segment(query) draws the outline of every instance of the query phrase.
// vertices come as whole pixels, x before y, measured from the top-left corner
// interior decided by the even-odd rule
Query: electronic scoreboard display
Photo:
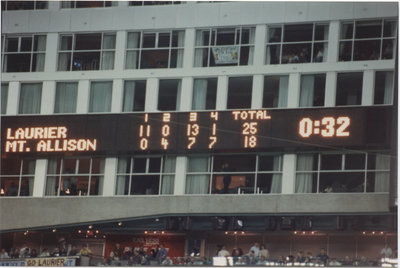
[[[389,146],[392,120],[392,107],[352,107],[351,108],[285,109],[236,110],[222,111],[137,113],[111,114],[57,115],[7,116],[1,117],[1,145],[2,157],[11,157],[15,155],[75,155],[83,154],[98,155],[153,153],[196,153],[242,151],[260,151],[286,149],[329,147],[356,147],[375,146],[380,148]]]

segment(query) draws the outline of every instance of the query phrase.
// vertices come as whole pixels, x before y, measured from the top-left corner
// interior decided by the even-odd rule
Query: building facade
[[[72,243],[87,243],[101,256],[107,256],[116,242],[129,246],[143,244],[150,249],[155,243],[166,243],[172,257],[184,256],[195,250],[203,256],[213,257],[218,245],[225,244],[229,251],[238,246],[246,250],[256,241],[267,245],[272,258],[288,255],[300,250],[316,252],[325,247],[330,256],[341,258],[345,256],[377,258],[386,243],[395,249],[397,242],[397,70],[398,3],[394,2],[247,2],[35,1],[27,3],[2,1],[1,167],[1,202],[0,234],[2,247],[9,248],[28,243],[37,248],[49,247],[62,236]]]

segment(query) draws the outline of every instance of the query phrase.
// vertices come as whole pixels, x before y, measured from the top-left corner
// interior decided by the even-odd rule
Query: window
[[[268,33],[267,37],[268,41],[266,51],[266,64],[276,64],[299,63],[321,62],[325,62],[327,58],[329,24],[315,23],[313,24],[289,25],[280,25],[268,27]]]
[[[1,84],[1,114],[6,114],[7,110],[7,106],[8,92],[8,84]]]
[[[148,195],[169,194],[173,194],[175,170],[175,157],[136,157],[130,158],[118,158],[118,167],[117,176],[116,195]]]
[[[50,196],[77,196],[98,195],[102,194],[104,174],[105,158],[54,158],[48,160],[46,191],[45,195]]]
[[[214,28],[198,30],[196,32],[195,54],[194,67],[225,66],[252,65],[254,56],[255,31],[254,27],[238,27],[234,28]]]
[[[78,82],[57,82],[56,89],[56,96],[54,113],[76,113],[77,98]]]
[[[359,72],[360,73],[338,73],[337,76],[336,100],[336,106],[343,105],[361,105],[362,92],[363,80],[363,73]]]
[[[145,104],[146,82],[145,80],[138,80],[136,81],[125,81],[124,94],[123,107],[123,111],[126,112],[140,111],[144,111]]]
[[[343,22],[341,26],[339,56],[339,61],[355,61],[370,60],[389,59],[393,59],[394,57],[393,51],[396,46],[395,41],[397,29],[396,28],[396,20],[374,20],[370,21]]]
[[[288,91],[288,86],[289,76],[265,76],[264,79],[263,102],[263,108],[286,107],[287,107]]]
[[[160,80],[159,85],[158,106],[158,110],[163,111],[170,111],[179,110],[180,95],[181,87],[181,80],[177,79],[169,79],[165,80]]]
[[[186,181],[186,194],[254,194],[281,193],[282,184],[282,155],[216,155],[212,157],[205,157],[201,156],[189,157]]]
[[[375,89],[374,100],[374,104],[392,104],[393,98],[393,84],[394,80],[393,73],[392,71],[377,71],[375,74]]]
[[[64,34],[60,35],[60,42],[58,58],[58,71],[70,71],[93,70],[109,70],[114,69],[115,43],[116,37],[115,33],[93,33],[91,34]]]
[[[390,156],[384,154],[370,152],[372,153],[319,153],[297,154],[297,170],[295,190],[296,193],[333,193],[354,192],[389,192]]]
[[[103,81],[101,82],[92,82],[91,84],[90,93],[89,112],[111,112],[111,108],[112,88],[112,81],[108,81],[104,82]]]
[[[2,10],[33,10],[48,9],[48,1],[39,1],[35,0],[29,1],[13,1],[3,0],[1,4],[2,8]]]
[[[139,6],[156,5],[170,5],[177,4],[181,4],[185,1],[129,1],[129,6]]]
[[[36,162],[32,159],[16,159],[4,158],[1,160],[0,179],[0,196],[32,196],[33,191],[33,187],[35,172],[35,166]]]
[[[128,32],[126,65],[126,69],[138,69],[161,68],[181,68],[183,61],[184,37],[184,31],[169,31],[165,32]]]
[[[19,98],[19,114],[39,114],[40,112],[42,87],[42,83],[30,83],[28,84],[21,84],[21,88]]]
[[[46,43],[46,35],[29,35],[27,36],[6,36],[2,38],[3,46],[3,63],[2,67],[4,72],[39,72],[44,70],[45,57]]]
[[[228,94],[228,99],[227,108],[232,109],[251,108],[252,85],[253,79],[252,77],[229,77]]]
[[[314,75],[301,75],[301,85],[300,94],[299,107],[323,106],[324,106],[325,96],[325,88],[326,74],[316,74]]]
[[[116,6],[118,5],[118,1],[61,1],[61,8],[87,8],[106,7]]]
[[[217,82],[217,78],[206,78],[202,79],[196,79],[194,80],[194,84],[192,100],[192,109],[195,110],[212,110],[216,108],[216,100]]]

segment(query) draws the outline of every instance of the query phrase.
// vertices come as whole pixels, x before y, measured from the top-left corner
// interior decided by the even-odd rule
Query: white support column
[[[262,108],[263,96],[263,88],[264,76],[262,75],[258,75],[258,74],[253,76],[252,98],[251,107],[253,109],[258,109]]]
[[[193,68],[194,64],[194,60],[195,34],[195,29],[193,28],[187,28],[185,32],[184,44],[185,44],[183,59],[183,68],[188,69]]]
[[[147,81],[146,85],[146,89],[145,108],[145,112],[157,112],[158,110],[158,94],[159,80],[156,78],[149,78]]]
[[[19,96],[19,91],[20,83],[18,82],[10,82],[8,86],[8,90],[7,109],[6,114],[9,115],[16,115],[18,114]]]
[[[57,47],[58,41],[58,33],[48,33],[46,39],[46,49],[45,62],[44,71],[47,72],[53,72],[57,71],[57,67],[56,65],[58,61],[57,60],[57,51],[58,45]],[[53,1],[48,1],[51,2]]]
[[[257,25],[255,31],[255,39],[254,58],[254,66],[263,66],[265,61],[265,56],[266,36],[266,25],[262,24],[264,25]]]
[[[328,107],[334,107],[336,104],[336,83],[337,85],[336,77],[336,73],[334,72],[327,72],[326,77],[325,96],[325,106]]]
[[[117,165],[118,163],[117,158],[106,158],[105,161],[104,177],[103,184],[103,191],[102,195],[105,196],[113,196],[115,193],[116,177]]]
[[[330,62],[335,63],[338,59],[339,46],[340,26],[340,22],[338,21],[331,21],[329,27],[328,44],[328,57],[327,62]]]
[[[184,156],[177,156],[176,159],[176,169],[174,187],[174,195],[181,195],[185,194],[186,174],[187,158]]]
[[[218,77],[217,88],[216,105],[216,109],[219,110],[224,110],[227,108],[228,90],[228,76],[220,76]]]
[[[289,75],[288,92],[288,96],[287,107],[290,108],[295,108],[299,106],[299,98],[300,92],[299,94],[300,88],[300,74],[298,73],[292,73]]]
[[[111,111],[113,113],[119,113],[123,110],[122,109],[123,91],[124,83],[122,79],[117,79],[113,80],[112,96]]]
[[[192,106],[193,78],[191,77],[184,77],[182,80],[181,92],[180,97],[180,106],[179,104],[180,109],[178,110],[183,111],[190,111]]]
[[[55,100],[56,94],[56,82],[54,81],[44,81],[42,85],[41,107],[40,113],[43,114],[52,114],[54,111]]]
[[[55,11],[59,11],[59,10],[61,7],[61,1],[48,1],[48,10]]]
[[[36,161],[35,170],[35,174],[33,188],[33,197],[43,197],[45,192],[45,186],[47,170],[47,159],[37,159]]]
[[[125,58],[125,52],[126,44],[127,32],[125,31],[118,31],[116,34],[116,42],[115,57],[115,61],[114,70],[116,71],[120,71],[124,70]],[[123,1],[119,2],[120,3]]]
[[[363,74],[362,96],[362,104],[363,106],[368,105],[373,105],[374,103],[374,94],[375,78],[375,74],[373,70],[365,70]]]
[[[285,154],[283,157],[283,164],[282,171],[283,169],[282,176],[282,194],[293,194],[295,191],[295,185],[296,165],[296,155],[294,154]]]
[[[89,80],[80,80],[78,84],[78,89],[77,108],[77,113],[88,113],[89,107],[89,100],[90,88],[90,84]]]

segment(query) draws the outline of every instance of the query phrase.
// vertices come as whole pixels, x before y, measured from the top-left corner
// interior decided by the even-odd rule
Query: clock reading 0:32
[[[304,138],[307,138],[314,134],[316,135],[320,135],[323,137],[346,137],[350,136],[350,132],[346,129],[350,126],[351,121],[348,116],[342,116],[336,118],[329,116],[328,117],[324,117],[320,120],[314,120],[308,117],[302,118],[299,122],[299,135]]]

